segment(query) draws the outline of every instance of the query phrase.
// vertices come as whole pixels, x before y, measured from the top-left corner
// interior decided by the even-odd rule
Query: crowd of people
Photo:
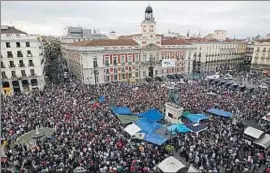
[[[208,129],[197,136],[192,133],[183,134],[179,133],[173,136],[165,145],[159,146],[143,141],[135,141],[124,131],[124,127],[111,111],[110,106],[117,105],[128,106],[135,115],[154,107],[164,114],[165,110],[165,103],[169,101],[167,88],[161,86],[161,82],[147,82],[139,84],[114,83],[92,86],[88,86],[74,82],[57,85],[47,85],[43,91],[38,91],[6,97],[3,102],[1,119],[2,123],[2,141],[7,141],[6,150],[8,162],[2,164],[2,170],[8,172],[15,169],[19,172],[72,172],[76,167],[81,167],[88,172],[110,172],[114,173],[127,172],[139,172],[146,173],[159,171],[156,165],[171,154],[184,160],[204,172],[219,172],[223,169],[228,172],[256,171],[268,163],[270,154],[267,150],[246,143],[242,137],[244,128],[231,119],[214,118],[201,122],[207,125]],[[216,107],[233,113],[239,122],[244,119],[259,119],[269,112],[270,92],[259,91],[252,93],[234,92],[227,89],[216,87],[202,80],[198,80],[191,83],[181,84],[177,86],[180,97],[180,104],[187,111],[194,113],[204,113],[208,108]],[[37,126],[54,128],[55,132],[51,138],[44,138],[37,141],[35,147],[30,147],[30,143],[13,143],[17,138],[27,132],[35,130]],[[93,106],[92,100],[101,95],[105,96],[105,102]],[[164,148],[167,143],[174,146],[175,151],[169,152]],[[216,94],[207,94],[214,90]]]

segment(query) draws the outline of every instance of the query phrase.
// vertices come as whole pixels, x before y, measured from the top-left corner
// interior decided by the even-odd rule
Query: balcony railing
[[[31,54],[27,54],[27,57],[33,57],[33,55]]]
[[[9,65],[10,68],[15,68],[17,66],[13,65]]]
[[[5,68],[5,66],[3,65],[1,65],[1,68]]]
[[[9,58],[13,58],[13,54],[8,54],[7,58],[8,57]]]
[[[34,64],[33,63],[29,63],[29,66],[34,66]]]
[[[25,64],[19,64],[19,67],[25,67]]]

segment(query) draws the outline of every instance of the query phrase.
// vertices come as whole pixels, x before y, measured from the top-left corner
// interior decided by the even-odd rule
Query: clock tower
[[[153,16],[153,11],[151,6],[147,6],[147,7],[145,11],[145,18],[141,25],[142,37],[144,38],[153,39],[155,37],[156,31],[156,24],[155,20]]]

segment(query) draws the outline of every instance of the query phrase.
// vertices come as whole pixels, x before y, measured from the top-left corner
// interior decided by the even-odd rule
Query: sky
[[[196,1],[175,1],[171,2],[167,1],[84,1],[9,1],[1,1],[1,25],[11,25],[30,34],[35,34],[59,36],[63,35],[65,30],[69,26],[79,26],[91,29],[98,29],[103,33],[108,33],[111,31],[116,31],[117,35],[140,33],[140,25],[144,18],[144,14],[145,8],[149,5],[153,8],[153,12],[156,22],[157,32],[160,34],[168,33],[168,30],[185,35],[189,29],[190,35],[205,35],[212,32],[217,29],[227,30],[230,37],[241,38],[246,38],[250,36],[255,36],[259,34],[263,36],[270,33],[270,1],[220,1]]]

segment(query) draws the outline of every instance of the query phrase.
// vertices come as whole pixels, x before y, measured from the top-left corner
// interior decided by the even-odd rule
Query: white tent
[[[244,130],[244,134],[250,137],[257,139],[259,139],[264,132],[255,128],[254,128],[250,126],[248,127]]]
[[[159,162],[158,167],[162,172],[166,173],[170,172],[171,173],[186,172],[188,171],[188,167],[187,167],[181,162],[174,157],[173,156],[169,156],[160,163]]]
[[[270,147],[270,136],[267,134],[264,135],[259,138],[259,139],[254,141],[253,143],[254,143],[261,146],[262,147],[266,149]]]
[[[125,127],[127,128],[123,129],[129,134],[132,136],[139,132],[140,130],[141,132],[141,128],[136,125],[136,124],[133,123],[131,124]]]
[[[200,173],[202,172],[193,166],[191,164],[188,170],[188,173]]]

